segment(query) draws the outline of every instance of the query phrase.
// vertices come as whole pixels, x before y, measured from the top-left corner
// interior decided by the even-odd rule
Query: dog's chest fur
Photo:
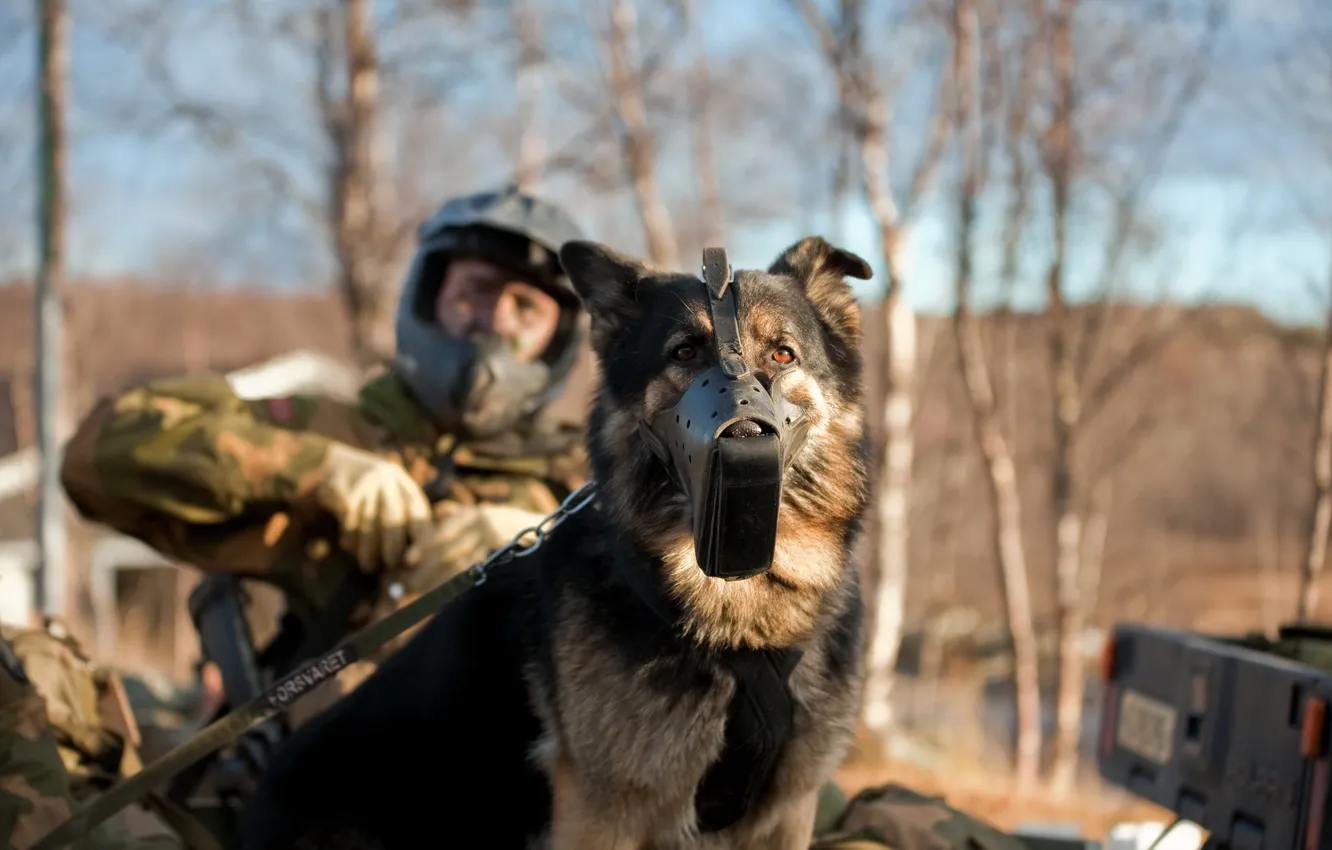
[[[695,828],[694,800],[697,787],[725,747],[726,721],[736,682],[722,663],[706,659],[697,647],[677,642],[640,655],[627,648],[622,632],[597,601],[575,591],[561,594],[556,604],[545,663],[529,667],[528,679],[534,707],[545,731],[533,755],[549,774],[561,758],[575,767],[598,809],[640,824],[643,832],[652,836],[650,847],[667,850],[733,846],[738,835],[758,834],[770,829],[777,813],[821,785],[843,758],[850,739],[859,697],[858,678],[833,669],[823,640],[809,646],[789,679],[794,706],[793,728],[768,790],[735,826],[718,834],[698,835]]]

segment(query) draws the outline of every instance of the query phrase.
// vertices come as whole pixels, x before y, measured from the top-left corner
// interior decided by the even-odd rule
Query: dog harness
[[[736,687],[728,708],[722,753],[705,775],[695,794],[695,808],[700,832],[717,832],[735,824],[769,789],[778,762],[794,729],[794,703],[788,680],[804,653],[798,648],[775,649],[742,649],[716,652],[712,657],[733,675]],[[629,589],[673,631],[679,621],[679,608],[641,570],[627,569],[620,571]]]
[[[729,705],[722,756],[711,767],[696,791],[695,806],[700,830],[705,832],[719,831],[736,823],[769,788],[780,756],[793,731],[794,705],[788,679],[803,654],[798,649],[773,650],[736,650],[724,654],[720,660],[735,676],[736,690]]]

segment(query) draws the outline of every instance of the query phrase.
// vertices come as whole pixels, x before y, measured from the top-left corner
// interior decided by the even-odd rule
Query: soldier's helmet
[[[394,370],[440,428],[466,438],[483,438],[507,431],[534,417],[563,389],[587,331],[587,317],[569,279],[561,268],[557,251],[565,241],[582,238],[581,230],[566,210],[511,187],[498,191],[487,191],[448,200],[418,230],[418,248],[406,278],[397,311]],[[518,275],[552,295],[560,305],[558,327],[543,354],[532,362],[520,362],[491,333],[458,338],[447,333],[436,320],[434,307],[451,258],[461,256],[483,259]]]

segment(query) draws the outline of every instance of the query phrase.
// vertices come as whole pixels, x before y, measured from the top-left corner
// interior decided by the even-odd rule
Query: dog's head
[[[842,573],[848,529],[857,522],[869,493],[862,441],[864,428],[860,310],[845,277],[870,278],[870,268],[862,258],[810,236],[785,250],[766,271],[736,270],[735,282],[741,343],[748,366],[766,388],[780,374],[786,400],[798,407],[808,426],[807,437],[785,470],[773,570],[753,580],[729,583],[702,575],[693,554],[691,505],[649,443],[641,426],[675,406],[697,376],[717,362],[704,284],[694,275],[658,271],[595,242],[577,241],[564,244],[560,259],[591,317],[591,341],[602,372],[588,427],[589,452],[605,506],[639,547],[667,561],[667,582],[677,597],[695,606],[757,598],[774,587],[815,593],[833,587]],[[713,612],[733,618],[741,614],[732,604],[730,612]],[[736,643],[734,632],[720,642]]]

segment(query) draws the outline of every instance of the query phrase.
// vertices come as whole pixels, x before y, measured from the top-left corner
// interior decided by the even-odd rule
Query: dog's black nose
[[[752,420],[740,420],[730,425],[722,431],[720,436],[724,438],[732,438],[761,436],[764,432],[763,427],[759,423]]]

